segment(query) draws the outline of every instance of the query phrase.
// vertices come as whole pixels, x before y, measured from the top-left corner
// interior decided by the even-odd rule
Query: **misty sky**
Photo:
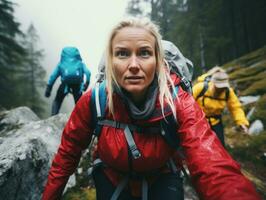
[[[17,4],[18,4],[15,9],[15,16],[17,21],[21,23],[21,28],[25,33],[31,22],[34,25],[40,38],[39,47],[45,50],[45,57],[42,62],[43,66],[47,72],[46,81],[54,68],[57,64],[60,58],[61,49],[65,46],[76,46],[80,51],[84,62],[91,71],[92,73],[91,83],[94,82],[98,64],[105,48],[107,38],[110,31],[114,24],[127,15],[126,14],[127,0],[11,0]],[[73,110],[74,103],[72,95],[67,95],[62,105],[60,112],[68,113]],[[51,96],[48,100],[48,104],[51,105],[56,93],[60,80],[57,80],[52,92]]]
[[[21,28],[25,32],[31,22],[34,25],[40,38],[39,47],[45,49],[45,57],[43,63],[44,68],[48,71],[48,76],[59,60],[61,49],[65,46],[76,46],[80,51],[83,59],[85,63],[92,72],[93,77],[97,71],[97,66],[105,46],[107,37],[113,25],[122,18],[125,17],[125,11],[127,4],[127,0],[12,0],[17,3],[15,15],[17,19],[22,25]]]

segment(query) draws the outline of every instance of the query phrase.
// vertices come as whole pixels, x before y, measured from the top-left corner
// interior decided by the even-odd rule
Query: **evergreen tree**
[[[44,101],[41,94],[40,96],[40,90],[43,94],[42,88],[44,88],[45,84],[44,78],[46,73],[44,69],[41,64],[41,60],[43,59],[44,54],[42,49],[38,49],[37,44],[39,40],[35,27],[31,24],[28,29],[26,34],[23,39],[23,43],[26,50],[28,54],[24,57],[23,64],[23,70],[18,76],[21,81],[24,80],[21,85],[23,88],[23,92],[20,93],[24,100],[24,104],[29,107],[35,112],[40,115],[42,115],[44,108]]]
[[[7,0],[0,0],[0,75],[1,73],[0,80],[0,103],[1,107],[10,108],[15,106],[19,104],[20,99],[15,97],[18,89],[16,86],[14,74],[21,64],[22,60],[21,58],[25,55],[25,51],[21,44],[15,38],[23,34],[22,33],[19,28],[19,24],[14,18],[14,4]]]

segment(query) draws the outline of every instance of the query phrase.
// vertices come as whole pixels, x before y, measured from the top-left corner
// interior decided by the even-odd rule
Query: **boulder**
[[[249,134],[250,134],[252,135],[261,133],[264,129],[264,128],[263,124],[261,120],[255,120],[250,126],[249,130]]]
[[[40,199],[45,184],[52,159],[59,145],[62,130],[67,120],[67,116],[64,114],[60,114],[45,120],[40,120],[29,108],[23,107],[0,113],[0,190],[1,198],[7,200],[20,200],[18,199],[36,200]]]

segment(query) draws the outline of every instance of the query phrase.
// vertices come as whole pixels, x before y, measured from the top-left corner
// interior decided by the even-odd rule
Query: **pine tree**
[[[44,109],[44,101],[40,92],[45,85],[44,77],[46,72],[45,71],[41,64],[41,60],[43,59],[44,54],[42,49],[38,49],[37,44],[39,40],[35,27],[31,24],[28,29],[23,41],[24,46],[27,52],[27,54],[24,59],[23,64],[23,70],[20,74],[20,80],[24,79],[24,80],[21,86],[23,87],[23,93],[21,93],[23,99],[26,106],[30,107],[33,111],[42,116]]]
[[[15,96],[17,89],[15,83],[15,78],[14,76],[15,72],[19,67],[22,61],[22,57],[26,54],[25,50],[22,46],[16,39],[17,37],[23,35],[19,28],[20,24],[15,20],[14,15],[14,3],[7,0],[0,0],[0,75],[1,73],[0,80],[0,106],[6,108],[10,108],[18,105],[20,100]]]

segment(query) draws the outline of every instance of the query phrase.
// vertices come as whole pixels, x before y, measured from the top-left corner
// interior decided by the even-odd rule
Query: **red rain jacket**
[[[251,182],[241,173],[239,165],[234,161],[223,147],[217,137],[211,130],[203,112],[190,94],[184,91],[180,88],[178,94],[178,98],[175,102],[176,106],[176,111],[179,127],[176,133],[180,136],[182,146],[185,154],[185,160],[191,175],[192,181],[201,199],[210,200],[256,200],[260,199]],[[78,165],[82,151],[87,148],[91,140],[92,136],[91,118],[92,118],[90,105],[91,97],[91,90],[82,96],[76,105],[64,129],[62,136],[61,143],[52,163],[47,182],[42,199],[47,200],[59,199],[67,182],[69,177],[75,170]],[[168,160],[174,154],[174,150],[170,148],[160,136],[149,137],[151,135],[140,134],[133,133],[134,140],[142,156],[136,160],[132,160],[133,171],[143,172],[163,167]],[[122,129],[116,129],[112,127],[103,127],[98,143],[96,153],[108,166],[124,171],[128,171],[128,149],[126,140]],[[116,120],[125,123],[131,123],[126,109],[122,101],[119,97],[114,95],[114,107]],[[109,167],[104,171],[113,184],[117,185],[122,177]],[[133,194],[138,194],[140,184],[131,181],[130,185],[133,190]],[[145,121],[133,122],[136,123],[153,123],[159,120],[162,116]],[[175,156],[176,163],[180,163],[179,158]],[[108,113],[106,118],[113,119]],[[159,101],[157,100],[156,107],[159,108]]]

